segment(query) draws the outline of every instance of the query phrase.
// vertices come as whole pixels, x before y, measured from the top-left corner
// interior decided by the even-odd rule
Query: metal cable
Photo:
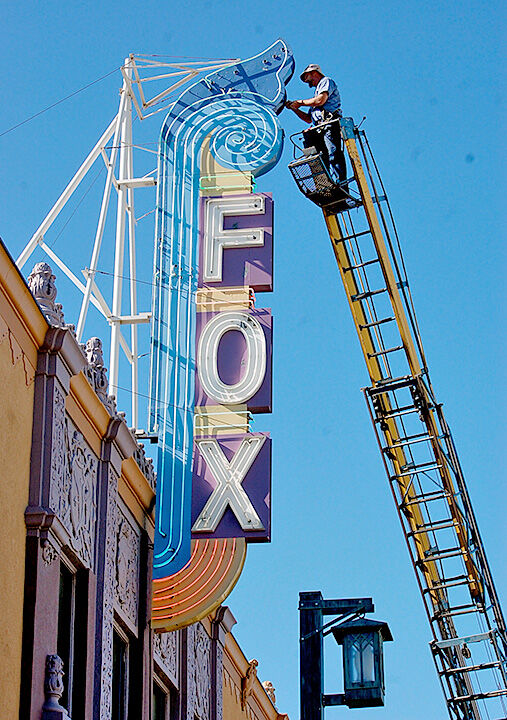
[[[0,137],[1,137],[7,134],[30,121],[78,94],[90,87],[103,80],[121,69],[122,65],[117,67],[116,67],[111,71],[75,91],[43,109],[35,113],[24,120],[16,124],[4,131],[0,133]]]

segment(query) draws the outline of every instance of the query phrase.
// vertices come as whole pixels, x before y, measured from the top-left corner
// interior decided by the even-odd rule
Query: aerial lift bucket
[[[294,147],[294,153],[300,152],[304,153],[292,161],[288,167],[300,191],[309,199],[320,207],[331,213],[338,213],[352,209],[361,204],[359,199],[353,197],[348,190],[349,180],[335,182],[332,177],[322,155],[315,147],[301,148],[293,138],[298,137],[302,134],[298,133],[290,137]]]

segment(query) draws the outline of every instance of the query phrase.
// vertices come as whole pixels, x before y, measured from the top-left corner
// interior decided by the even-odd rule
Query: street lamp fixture
[[[350,708],[384,706],[383,642],[393,639],[387,623],[364,618],[364,614],[375,611],[372,598],[361,598],[325,600],[320,592],[304,592],[299,595],[300,627],[300,666],[301,720],[322,720],[325,706],[346,705]],[[323,649],[323,638],[331,632],[338,644],[343,646],[343,656],[344,694],[324,694]],[[335,615],[334,619],[323,624],[324,615]]]
[[[387,623],[363,618],[344,623],[332,628],[332,632],[338,644],[343,646],[344,701],[349,708],[384,706],[384,697],[385,691],[383,661],[383,642],[393,640],[390,630]]]

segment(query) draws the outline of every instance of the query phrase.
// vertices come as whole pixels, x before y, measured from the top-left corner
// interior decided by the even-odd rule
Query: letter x
[[[230,463],[215,439],[195,440],[198,448],[217,484],[192,528],[196,532],[214,532],[227,508],[231,508],[243,530],[263,530],[264,528],[258,515],[242,486],[243,481],[260,451],[266,438],[262,436],[250,436],[243,439],[241,444]]]

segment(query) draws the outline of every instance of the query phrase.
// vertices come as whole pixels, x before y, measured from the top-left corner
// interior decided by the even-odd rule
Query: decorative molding
[[[189,703],[188,716],[197,720],[210,720],[211,659],[211,640],[200,622],[188,627],[187,660],[187,669],[188,697]]]
[[[35,265],[27,280],[29,288],[38,304],[42,312],[50,325],[57,327],[65,327],[64,316],[61,304],[55,302],[57,294],[57,289],[55,283],[55,276],[52,272],[52,268],[46,262],[40,262]]]
[[[65,497],[68,503],[69,481],[68,458],[66,438],[67,434],[67,420],[65,412],[65,397],[56,383],[55,385],[53,399],[52,418],[51,451],[50,494],[49,504],[52,509],[59,514],[63,523]]]
[[[93,569],[94,563],[96,519],[96,486],[98,462],[82,435],[65,415],[65,404],[63,393],[55,386],[53,410],[53,434],[51,465],[50,505],[69,534],[71,548],[75,551],[86,566]]]
[[[138,627],[139,592],[139,568],[140,546],[140,534],[138,528],[128,520],[125,511],[119,506],[117,513],[116,553],[115,564],[115,607],[133,632],[137,635]]]
[[[49,540],[46,539],[42,541],[42,557],[44,564],[48,566],[52,564],[59,556],[59,552],[57,550]]]
[[[103,586],[103,612],[101,690],[100,709],[100,718],[107,720],[111,717],[112,699],[113,632],[114,605],[115,589],[115,569],[117,526],[117,493],[118,477],[110,470],[108,480],[107,514],[107,520],[105,536],[105,564]]]
[[[180,631],[167,633],[153,633],[153,645],[154,659],[161,669],[169,678],[173,682],[178,686],[179,668]]]
[[[114,395],[109,395],[107,391],[108,387],[107,369],[104,365],[102,342],[99,337],[92,337],[86,343],[81,345],[81,347],[88,361],[88,365],[84,371],[86,376],[97,395],[110,414],[114,416],[116,412],[116,401]]]
[[[222,679],[223,673],[223,660],[224,652],[223,647],[220,643],[216,643],[215,649],[216,655],[216,668],[219,670],[216,673],[216,677],[211,680],[215,682],[216,700],[216,718],[223,718],[223,683]]]
[[[257,676],[257,670],[258,662],[256,659],[252,659],[249,663],[245,675],[241,679],[241,708],[245,710],[248,698],[251,695],[254,683]]]

